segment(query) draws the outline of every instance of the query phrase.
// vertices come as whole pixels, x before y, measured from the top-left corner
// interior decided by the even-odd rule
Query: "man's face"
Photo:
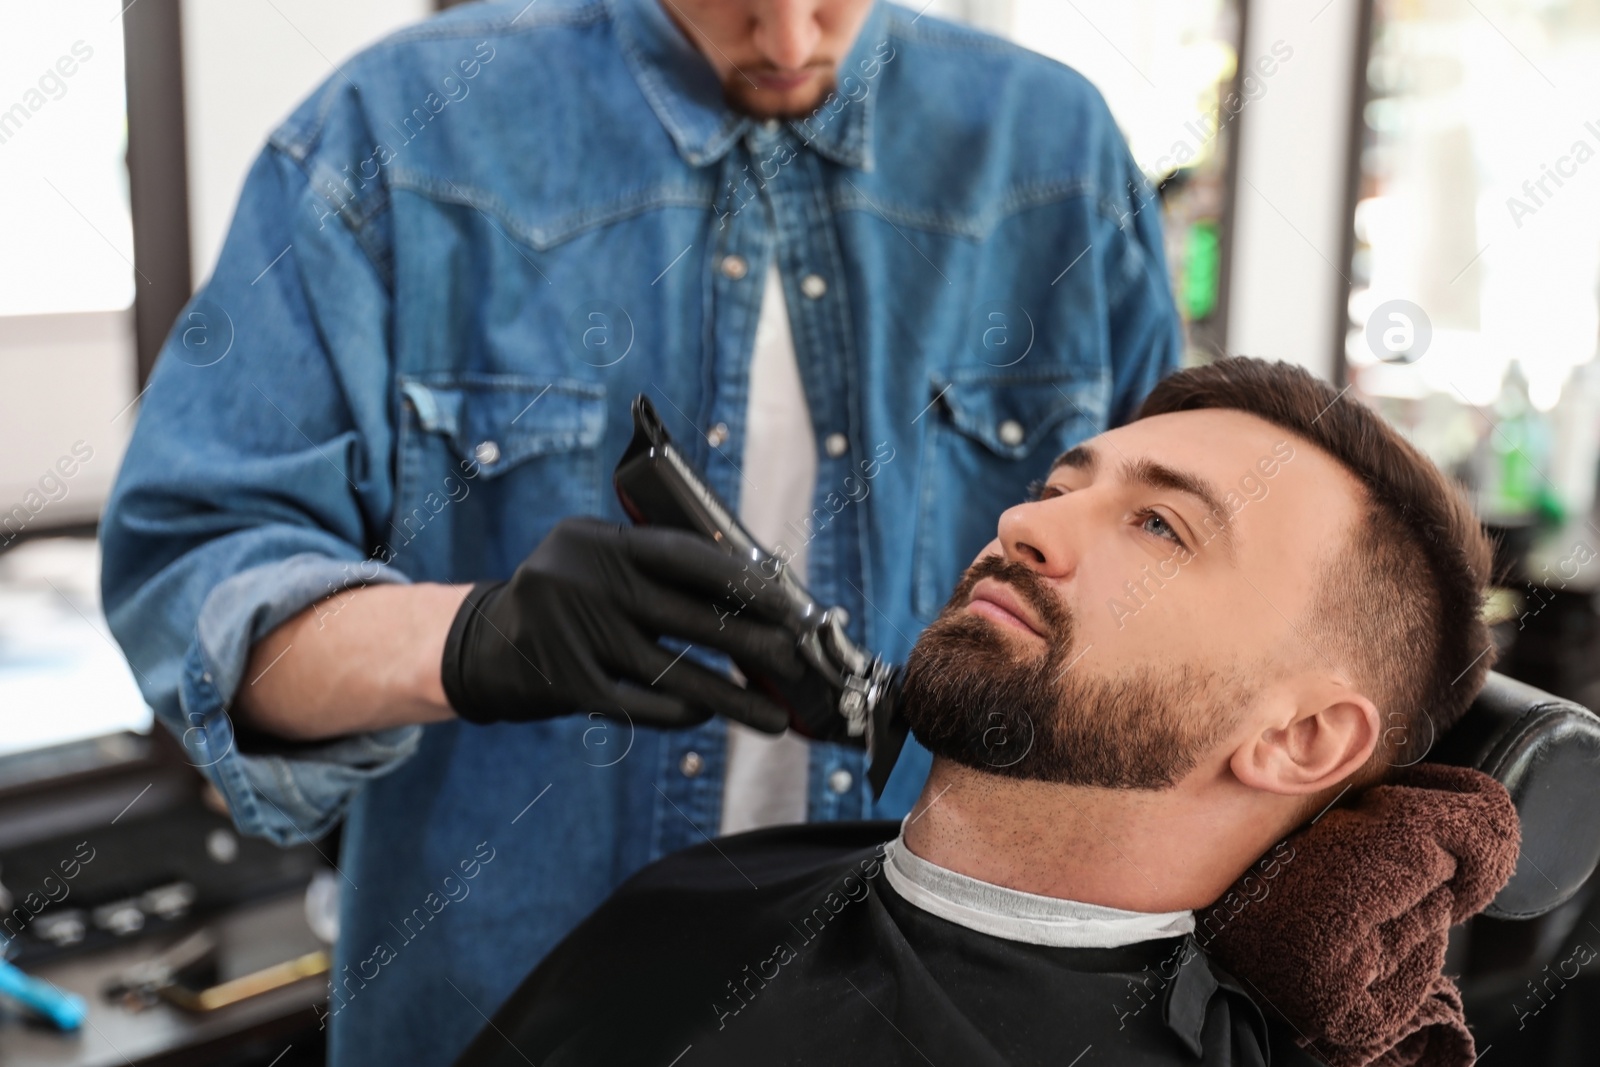
[[[664,10],[705,56],[722,81],[729,105],[757,117],[801,117],[815,110],[835,84],[837,67],[851,48],[870,10],[872,0],[659,0]]]
[[[1065,454],[1035,501],[1022,502],[1001,514],[997,538],[984,548],[909,656],[902,703],[915,734],[935,755],[1000,775],[1111,788],[1159,789],[1174,785],[1193,771],[1220,773],[1237,744],[1266,727],[1259,698],[1264,690],[1300,670],[1336,671],[1295,625],[1310,604],[1325,560],[1338,558],[1357,514],[1359,486],[1343,468],[1315,447],[1259,418],[1237,411],[1215,409],[1158,415],[1106,432]]]

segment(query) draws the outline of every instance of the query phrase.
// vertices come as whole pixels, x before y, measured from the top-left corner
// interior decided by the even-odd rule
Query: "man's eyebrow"
[[[1237,544],[1231,521],[1231,514],[1217,490],[1208,482],[1198,476],[1146,458],[1123,461],[1121,472],[1124,481],[1157,489],[1167,489],[1183,493],[1196,499],[1204,506],[1208,517],[1218,521],[1194,532],[1196,536],[1205,535],[1208,542],[1213,528],[1220,538],[1230,563],[1237,564]],[[1066,465],[1093,477],[1100,465],[1099,452],[1088,443],[1074,446],[1058,456],[1051,466],[1051,473]]]
[[[1068,466],[1086,473],[1093,475],[1098,467],[1099,456],[1088,444],[1079,444],[1060,454],[1051,464],[1050,473],[1062,466]]]

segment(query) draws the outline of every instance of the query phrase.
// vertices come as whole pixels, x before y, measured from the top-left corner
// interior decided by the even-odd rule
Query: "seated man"
[[[669,857],[639,872],[552,953],[500,1009],[461,1064],[1027,1064],[1266,1063],[1268,1038],[1258,993],[1197,950],[1195,918],[1277,843],[1345,796],[1416,760],[1468,708],[1494,658],[1479,606],[1492,555],[1473,513],[1438,470],[1368,408],[1292,365],[1234,358],[1175,374],[1157,385],[1135,420],[1064,452],[1029,498],[1001,514],[997,531],[909,656],[900,708],[935,760],[921,800],[902,823],[811,824],[738,834]]]

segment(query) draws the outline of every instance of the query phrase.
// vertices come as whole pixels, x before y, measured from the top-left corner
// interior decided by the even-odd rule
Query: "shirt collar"
[[[685,161],[695,167],[716,163],[758,121],[730,109],[723,99],[722,87],[710,65],[667,15],[663,5],[671,0],[607,0],[626,61],[647,99]],[[841,84],[849,74],[866,87],[864,93],[835,86],[834,111],[823,105],[809,117],[786,122],[800,141],[836,163],[867,171],[872,170],[871,133],[878,86],[877,78],[867,79],[859,72],[871,68],[881,77],[884,60],[873,53],[887,37],[888,14],[884,0],[875,0],[864,25],[838,70]]]
[[[885,873],[896,892],[910,903],[942,918],[977,931],[1005,939],[1050,946],[1107,948],[1191,934],[1195,927],[1193,911],[1185,910],[1160,913],[1137,912],[1034,894],[996,885],[944,868],[916,855],[904,845],[903,832],[886,849]]]

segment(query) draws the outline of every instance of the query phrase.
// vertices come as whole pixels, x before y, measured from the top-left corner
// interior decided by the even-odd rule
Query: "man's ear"
[[[1284,725],[1269,725],[1240,745],[1231,756],[1230,767],[1238,779],[1248,786],[1268,792],[1289,795],[1306,795],[1322,791],[1350,777],[1366,763],[1380,739],[1380,716],[1373,702],[1347,686],[1336,686],[1299,705]]]

